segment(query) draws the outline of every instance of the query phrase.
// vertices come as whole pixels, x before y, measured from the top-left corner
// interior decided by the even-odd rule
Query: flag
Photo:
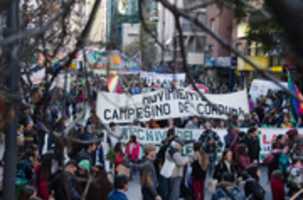
[[[111,77],[109,77],[107,82],[108,90],[109,92],[118,93],[123,93],[123,91],[124,91],[122,86],[121,85],[119,80],[119,76],[116,74],[112,75],[109,76]]]
[[[292,113],[295,118],[297,118],[303,114],[303,96],[301,92],[298,87],[297,87],[292,79],[292,78],[289,72],[288,73],[288,88],[292,94],[293,94],[298,98],[292,97],[291,98]]]
[[[108,84],[107,82],[108,87],[108,91],[111,92],[115,92],[117,88],[119,83],[119,79],[118,75],[110,75],[110,77],[108,79]]]

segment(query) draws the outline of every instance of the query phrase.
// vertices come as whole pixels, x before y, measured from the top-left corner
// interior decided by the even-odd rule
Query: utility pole
[[[16,200],[16,176],[17,154],[17,141],[16,143],[17,135],[17,123],[18,103],[14,97],[12,101],[10,99],[8,108],[9,110],[9,121],[7,125],[5,139],[4,171],[3,192],[4,200]],[[20,68],[18,62],[18,41],[5,49],[7,57],[8,69],[9,72],[7,84],[11,95],[18,95],[19,92],[18,85],[20,77]],[[7,16],[7,33],[6,37],[11,35],[17,33],[19,24],[19,0],[11,0],[9,6]]]

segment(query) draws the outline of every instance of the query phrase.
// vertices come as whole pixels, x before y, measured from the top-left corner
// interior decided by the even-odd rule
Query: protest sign
[[[165,139],[166,135],[168,129],[150,129],[137,127],[127,126],[122,126],[120,129],[122,138],[122,142],[125,143],[129,140],[131,135],[135,135],[137,138],[140,144],[144,145],[147,144],[153,144],[158,146],[162,143],[160,142]],[[284,135],[290,129],[278,128],[258,128],[259,133],[260,145],[261,149],[260,154],[260,160],[264,160],[265,157],[271,152],[272,148],[272,144],[275,139],[278,135]],[[181,139],[185,141],[197,141],[204,130],[202,129],[175,129],[177,136]],[[224,138],[227,134],[227,130],[221,129],[215,129],[223,144],[224,144]],[[184,147],[183,152],[186,156],[187,155],[191,154],[193,150],[193,144],[189,144]],[[241,128],[240,131],[246,132],[248,128]],[[303,129],[298,129],[298,132],[302,134],[303,133]]]
[[[160,84],[163,83],[169,83],[173,81],[180,82],[185,82],[186,77],[185,73],[167,74],[166,72],[166,74],[151,72],[140,72],[140,79],[145,80],[147,84],[156,83]]]
[[[249,92],[249,93],[254,101],[261,96],[266,96],[269,90],[276,91],[281,90],[281,88],[274,83],[270,81],[264,80],[256,79],[252,81],[251,86]],[[286,82],[280,82],[283,86],[287,88],[288,86]]]
[[[121,94],[102,92],[98,92],[97,107],[97,114],[103,123],[108,123],[112,122],[119,123],[131,123],[135,121],[148,121],[152,119],[156,120],[160,120],[183,117],[196,116],[210,118],[227,119],[230,114],[241,116],[248,113],[248,104],[247,95],[245,90],[233,93],[216,95],[212,94],[205,94],[206,98],[213,104],[211,105],[197,93],[187,89],[177,89],[173,90],[160,90],[153,92],[136,95]]]

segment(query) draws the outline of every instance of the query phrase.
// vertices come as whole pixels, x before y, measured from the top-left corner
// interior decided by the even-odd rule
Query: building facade
[[[107,1],[101,1],[101,2],[98,7],[97,11],[96,16],[91,27],[91,29],[87,39],[88,43],[89,44],[95,46],[99,46],[102,44],[107,42],[106,31],[107,33],[107,19],[106,14],[107,16],[106,10],[108,9],[107,6]],[[79,35],[88,21],[93,8],[94,3],[95,5],[95,0],[83,0],[85,1],[80,1],[75,4],[71,13],[70,22],[70,28],[72,33],[76,35]]]
[[[159,49],[159,55],[160,61],[166,62],[177,61],[181,61],[180,48],[175,48],[178,40],[178,35],[175,24],[175,20],[173,14],[163,6],[159,5],[158,12],[159,16],[158,27],[158,38],[161,43],[165,45],[166,50]],[[184,38],[183,39],[187,54],[187,61],[189,65],[203,65],[204,61],[204,55],[206,43],[206,36],[204,32],[196,27],[190,22],[184,19],[181,19],[181,25],[183,33]],[[171,0],[169,2],[175,4],[178,8],[188,10],[194,16],[198,17],[201,22],[206,23],[207,21],[207,13],[205,8],[195,8],[195,4],[196,5],[203,3],[203,1],[193,0],[185,0],[181,1]]]

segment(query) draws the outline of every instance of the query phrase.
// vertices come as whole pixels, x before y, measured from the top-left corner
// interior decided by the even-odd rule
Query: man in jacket
[[[75,162],[73,161],[68,161],[65,166],[63,172],[59,173],[55,176],[53,181],[51,183],[51,187],[54,191],[54,196],[56,200],[63,200],[67,199],[74,200],[79,200],[81,199],[81,195],[79,193],[76,189],[76,182],[75,177],[74,177],[77,170],[77,166]]]
[[[245,140],[245,144],[247,145],[248,149],[248,154],[253,162],[258,162],[259,160],[259,156],[261,148],[260,146],[260,142],[258,136],[258,129],[256,128],[251,128],[248,130],[248,134]]]

